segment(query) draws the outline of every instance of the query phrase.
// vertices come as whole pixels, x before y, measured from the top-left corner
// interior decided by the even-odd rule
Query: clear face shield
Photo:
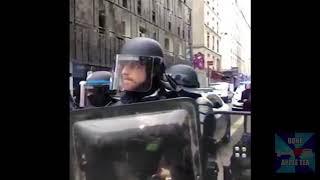
[[[116,63],[113,82],[113,89],[116,89],[120,91],[143,92],[147,92],[151,89],[152,85],[152,80],[155,74],[153,74],[154,62],[157,59],[154,57],[139,56],[129,55],[117,55],[116,59]]]

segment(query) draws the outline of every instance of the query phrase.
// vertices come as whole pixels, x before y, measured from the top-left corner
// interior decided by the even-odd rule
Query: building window
[[[141,5],[141,0],[137,0],[137,12],[140,16],[141,14],[141,9],[142,3]]]
[[[105,31],[105,20],[106,22],[105,17],[105,11],[104,10],[100,10],[99,13],[99,31],[100,33],[104,33]]]
[[[217,33],[219,33],[219,23],[217,21]]]
[[[190,42],[191,36],[191,32],[189,28],[188,33],[188,39]]]
[[[207,11],[207,15],[209,15],[209,11]]]
[[[170,48],[170,43],[168,38],[165,38],[165,48],[168,52]]]
[[[152,37],[154,40],[157,40],[157,33],[155,32],[153,32]]]
[[[186,0],[184,0],[184,3],[186,3]]]
[[[127,8],[127,0],[122,0],[122,6],[126,8]]]
[[[146,29],[145,28],[140,26],[139,29],[139,37],[145,37]]]
[[[125,21],[122,21],[121,26],[122,34],[125,35],[126,35],[126,25]]]
[[[180,27],[177,28],[178,34],[180,37]]]
[[[208,6],[210,4],[208,0],[207,1]]]
[[[99,27],[105,28],[105,11],[104,10],[100,10],[99,13]]]
[[[182,15],[182,2],[180,1],[178,1],[178,16],[181,17]]]
[[[212,10],[214,10],[214,7],[212,7]]]
[[[207,32],[207,46],[209,49],[209,42],[210,36],[209,32]]]
[[[206,25],[209,26],[209,22],[207,22]]]
[[[171,30],[171,22],[168,22],[168,28],[170,32]]]
[[[154,9],[152,12],[152,20],[154,24],[156,21],[156,17]]]
[[[170,0],[167,0],[167,9],[170,9]]]
[[[206,55],[209,57],[210,57],[210,54]]]
[[[217,52],[219,52],[219,40],[217,40]]]
[[[185,32],[186,31],[182,30],[182,34],[183,40],[185,37]]]
[[[214,17],[212,17],[212,21],[214,21]]]
[[[217,61],[217,71],[220,71],[220,67],[221,69],[220,65],[221,67],[220,59],[217,59],[216,63]]]
[[[212,39],[213,43],[212,44],[212,50],[214,50],[215,39],[213,35]]]

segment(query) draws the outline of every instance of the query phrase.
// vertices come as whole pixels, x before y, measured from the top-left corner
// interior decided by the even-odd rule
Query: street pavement
[[[233,150],[232,147],[239,141],[242,136],[244,132],[244,116],[238,115],[231,115],[231,138],[230,143],[222,145],[217,151],[217,158],[218,162],[219,170],[218,180],[223,180],[223,166],[229,166],[230,164],[230,158],[232,155]],[[252,117],[248,116],[247,125],[247,132],[251,133],[251,118]]]

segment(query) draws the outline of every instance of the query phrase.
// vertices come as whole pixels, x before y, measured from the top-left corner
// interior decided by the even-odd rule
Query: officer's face
[[[127,91],[132,91],[134,90],[146,81],[146,74],[145,65],[141,63],[137,62],[132,62],[124,64],[121,72],[122,78],[122,90]]]

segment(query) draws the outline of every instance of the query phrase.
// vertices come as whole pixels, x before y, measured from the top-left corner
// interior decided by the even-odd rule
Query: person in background
[[[86,93],[89,105],[85,108],[92,107],[100,107],[109,106],[114,104],[118,101],[112,97],[113,92],[110,89],[110,79],[112,76],[111,72],[105,71],[95,71],[97,72],[93,72],[87,77],[86,86],[85,84],[86,89]]]
[[[243,110],[246,111],[251,111],[251,84],[246,84],[246,88],[242,93],[242,94],[240,102],[243,102]]]

